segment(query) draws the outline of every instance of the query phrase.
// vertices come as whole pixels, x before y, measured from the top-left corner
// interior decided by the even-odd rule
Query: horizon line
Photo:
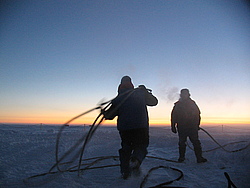
[[[0,126],[3,125],[20,125],[41,126],[47,125],[50,126],[54,125],[58,126],[62,126],[66,124],[56,123],[33,123],[11,122],[0,122]],[[202,123],[204,124],[200,124],[200,126],[233,126],[250,126],[250,123]],[[86,123],[72,123],[67,126],[91,126],[94,124]],[[149,124],[149,126],[172,126],[169,124],[162,124],[164,123],[159,124],[155,124],[151,123],[153,124]],[[112,123],[106,124],[108,123],[99,124],[102,126],[111,126],[116,127],[117,125]]]

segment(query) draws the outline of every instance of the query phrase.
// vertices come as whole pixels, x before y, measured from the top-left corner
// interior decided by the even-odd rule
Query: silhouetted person
[[[151,91],[147,89],[144,85],[142,85],[135,89],[133,85],[129,76],[124,76],[121,80],[121,82],[118,88],[118,96],[112,101],[112,105],[109,109],[116,109],[116,115],[118,115],[117,124],[117,128],[119,132],[121,140],[121,149],[119,150],[120,168],[122,176],[125,180],[128,178],[133,170],[138,171],[141,164],[147,154],[147,148],[149,144],[149,120],[148,115],[147,106],[154,106],[158,104],[158,101],[156,97],[152,95]],[[106,120],[110,118],[105,116]]]
[[[195,154],[196,155],[197,163],[202,163],[207,161],[207,159],[203,158],[202,155],[202,150],[200,141],[198,136],[198,132],[200,124],[200,111],[198,107],[195,102],[190,98],[190,94],[188,89],[182,89],[180,94],[180,98],[174,105],[171,115],[171,129],[173,133],[177,133],[178,129],[179,143],[179,157],[178,161],[182,163],[185,159],[186,145],[187,138],[188,136],[193,145]],[[177,126],[177,130],[176,130],[176,126]]]

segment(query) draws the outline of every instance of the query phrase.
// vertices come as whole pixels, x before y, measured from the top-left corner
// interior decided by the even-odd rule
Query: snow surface
[[[152,168],[162,165],[170,168],[156,170],[152,172],[143,187],[150,187],[164,182],[173,180],[179,177],[180,173],[171,169],[174,168],[181,170],[184,174],[183,178],[178,181],[174,181],[170,186],[179,187],[192,187],[226,188],[228,185],[224,172],[228,173],[232,181],[237,187],[242,188],[250,187],[250,147],[238,152],[227,152],[221,148],[208,152],[203,153],[204,157],[208,159],[208,163],[197,164],[195,158],[192,148],[187,148],[185,163],[178,163],[152,158],[146,158],[142,164],[140,176],[133,176],[124,181],[120,176],[119,166],[87,170],[82,171],[79,175],[77,171],[73,172],[68,171],[61,173],[41,175],[48,172],[56,162],[55,157],[56,141],[60,126],[34,125],[10,125],[0,124],[0,187],[16,187],[20,188],[25,187],[66,187],[77,188],[77,187],[106,188],[116,187],[123,188],[138,188],[147,173]],[[96,131],[87,146],[82,158],[85,159],[94,157],[113,156],[117,156],[120,145],[120,138],[118,132],[115,127],[100,126]],[[170,127],[166,126],[164,127],[150,127],[150,144],[148,148],[148,156],[163,158],[176,161],[178,157],[178,136],[170,131]],[[250,141],[250,127],[243,127],[245,128],[225,126],[215,126],[213,127],[202,127],[207,131],[221,144],[227,144],[232,142],[247,141],[225,146],[226,150],[236,150],[244,147],[248,145]],[[86,135],[89,129],[87,126],[70,126],[65,128],[60,138],[59,151],[59,157],[66,153],[78,140]],[[70,163],[60,166],[61,170],[68,169],[73,166],[78,164],[81,145],[70,153],[62,162],[69,162],[74,159],[74,163]],[[218,146],[209,136],[202,131],[198,131],[204,152]],[[109,158],[93,165],[98,166],[119,164],[118,158]],[[56,167],[51,171],[57,171]],[[29,177],[41,174],[33,178]],[[90,163],[84,160],[83,163]]]

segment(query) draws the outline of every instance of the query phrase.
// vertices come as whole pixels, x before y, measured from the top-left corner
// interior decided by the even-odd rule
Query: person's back
[[[190,94],[188,89],[182,89],[181,92],[179,101],[176,102],[171,113],[171,129],[173,133],[177,133],[176,127],[177,125],[179,140],[179,157],[178,161],[182,163],[185,159],[186,145],[187,138],[188,136],[191,142],[192,142],[197,160],[198,163],[206,162],[208,160],[202,157],[202,150],[200,141],[198,136],[198,132],[200,123],[200,111],[198,107],[194,101],[190,98]]]
[[[152,94],[146,87],[142,85],[135,89],[133,85],[129,76],[124,76],[121,80],[121,82],[118,88],[118,96],[112,100],[112,104],[109,111],[118,116],[117,123],[117,128],[119,132],[121,140],[121,148],[119,151],[120,167],[122,176],[125,180],[129,177],[132,171],[139,171],[139,168],[147,153],[147,149],[149,142],[149,120],[148,115],[147,106],[153,106],[157,105],[158,101],[156,97],[152,95]],[[105,119],[112,119],[114,116],[110,118],[106,116]],[[108,114],[105,111],[103,115]]]
[[[123,93],[120,94],[121,96],[112,101],[112,105],[118,106],[120,102],[121,104],[118,110],[118,115],[117,126],[118,130],[126,130],[140,128],[148,128],[149,125],[148,120],[147,101],[147,99],[152,100],[150,101],[155,100],[155,106],[157,103],[157,99],[149,93],[148,92],[146,93],[144,89],[140,88],[136,88],[138,89],[130,89],[123,91],[128,93],[125,94]]]
[[[172,114],[172,118],[177,124],[179,128],[188,128],[192,127],[199,126],[200,122],[200,111],[198,107],[195,102],[191,99],[189,98],[185,98],[187,99],[181,99],[175,103],[175,105]]]

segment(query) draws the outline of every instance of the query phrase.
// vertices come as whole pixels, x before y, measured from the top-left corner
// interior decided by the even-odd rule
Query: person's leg
[[[132,144],[133,152],[131,157],[131,161],[139,160],[138,161],[139,163],[138,166],[139,164],[138,168],[146,156],[148,152],[147,153],[147,148],[149,144],[149,130],[147,129],[135,129],[133,133]]]
[[[202,153],[202,149],[198,134],[198,130],[195,129],[195,130],[190,131],[190,133],[189,138],[192,143],[194,147],[194,150],[196,157],[198,163],[202,163],[207,161],[207,159],[203,158]]]
[[[187,131],[185,130],[178,130],[179,141],[178,146],[179,144],[179,155],[178,162],[183,162],[185,159],[186,146],[187,136]]]
[[[129,161],[131,156],[132,149],[131,144],[131,135],[129,131],[120,131],[121,143],[121,149],[119,150],[120,168],[121,174],[122,174],[124,179],[128,178],[128,177],[130,173],[129,165]]]

